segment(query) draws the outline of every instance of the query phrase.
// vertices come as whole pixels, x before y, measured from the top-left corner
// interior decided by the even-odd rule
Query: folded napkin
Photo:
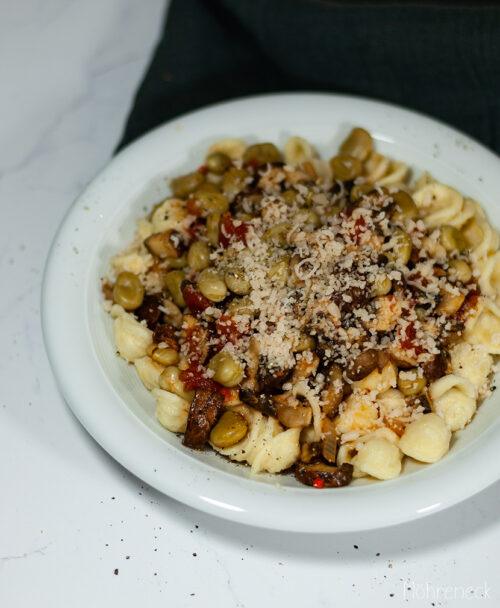
[[[495,3],[466,2],[347,2],[323,0],[172,0],[162,36],[150,66],[138,91],[118,149],[152,128],[187,111],[212,103],[257,93],[287,91],[317,91],[356,94],[399,104],[428,114],[444,121],[473,136],[500,153],[500,12]]]

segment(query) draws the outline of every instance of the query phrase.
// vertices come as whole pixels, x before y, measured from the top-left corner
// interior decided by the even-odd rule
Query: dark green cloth
[[[428,114],[444,121],[475,137],[500,153],[500,11],[494,4],[468,3],[338,2],[323,0],[172,0],[163,33],[150,66],[138,91],[119,148],[154,127],[185,112],[212,103],[252,94],[283,91],[320,91],[350,93],[396,103]]]

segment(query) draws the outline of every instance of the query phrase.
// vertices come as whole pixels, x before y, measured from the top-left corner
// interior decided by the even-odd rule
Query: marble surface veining
[[[456,507],[417,522],[372,532],[331,535],[298,535],[272,532],[231,524],[193,510],[145,486],[108,456],[81,427],[59,395],[45,356],[40,327],[39,301],[44,261],[56,228],[75,196],[108,160],[119,137],[136,88],[159,35],[165,7],[163,0],[44,0],[0,1],[0,197],[3,219],[0,223],[0,265],[1,269],[0,324],[3,347],[0,360],[0,607],[44,608],[102,606],[189,606],[218,607],[289,606],[342,607],[500,605],[500,584],[496,573],[500,542],[500,483]]]

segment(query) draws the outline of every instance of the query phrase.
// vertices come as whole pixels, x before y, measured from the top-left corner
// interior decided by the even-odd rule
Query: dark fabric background
[[[182,113],[215,102],[257,93],[283,91],[324,91],[357,94],[395,103],[427,113],[468,133],[500,153],[500,10],[493,5],[477,3],[390,3],[336,2],[325,0],[172,0],[162,38],[138,92],[118,149],[153,127]]]

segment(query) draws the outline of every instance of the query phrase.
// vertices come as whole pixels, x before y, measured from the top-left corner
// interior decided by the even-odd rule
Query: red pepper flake
[[[211,301],[203,295],[200,291],[196,289],[193,285],[188,284],[183,288],[182,293],[185,301],[191,312],[196,315],[204,311],[204,310],[212,305]]]
[[[317,477],[313,482],[313,486],[319,489],[322,489],[324,486],[324,481],[321,477]]]
[[[219,245],[226,248],[234,241],[241,241],[247,246],[246,237],[249,227],[247,223],[238,220],[234,221],[231,217],[230,211],[223,214],[220,226],[219,237]]]
[[[200,388],[207,389],[216,392],[220,392],[221,386],[210,378],[206,377],[205,372],[205,368],[201,366],[191,367],[186,370],[180,371],[179,378],[184,384],[184,390],[188,391]]]
[[[208,173],[208,167],[204,165],[202,165],[196,170],[200,173],[204,174]]]

